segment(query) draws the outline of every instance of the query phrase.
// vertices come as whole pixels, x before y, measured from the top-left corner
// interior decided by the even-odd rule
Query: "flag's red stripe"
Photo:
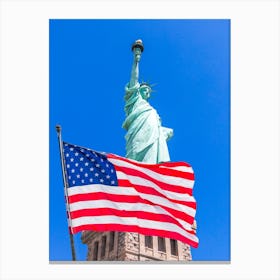
[[[191,233],[189,234],[194,234],[194,231],[187,230],[174,218],[165,214],[158,214],[149,212],[141,211],[129,211],[121,210],[110,208],[98,208],[94,209],[87,209],[72,211],[71,213],[71,217],[72,219],[89,216],[90,217],[97,216],[97,217],[101,216],[112,215],[119,217],[135,217],[141,219],[156,221],[162,222],[166,222],[170,223],[175,224],[187,232]]]
[[[134,184],[132,184],[127,180],[118,180],[118,185],[122,187],[131,187],[138,191],[140,193],[150,194],[152,195],[159,196],[165,198],[174,203],[183,205],[196,209],[196,202],[191,202],[179,200],[172,199],[165,195],[159,192],[153,188]]]
[[[115,166],[116,171],[120,171],[128,175],[137,176],[148,180],[154,183],[161,188],[165,190],[171,191],[179,193],[187,194],[192,195],[192,190],[191,188],[183,187],[176,185],[167,184],[167,183],[160,181],[157,180],[142,172],[141,171],[130,168],[125,167]]]
[[[148,169],[156,173],[160,175],[170,176],[184,179],[192,181],[194,181],[194,177],[193,173],[187,173],[183,172],[164,168],[155,170],[151,168]],[[124,170],[133,170],[143,173],[141,174],[145,174],[151,178],[153,178],[146,174],[144,168],[142,172],[139,170],[135,169],[131,167],[119,166],[121,165],[114,164],[114,166],[116,169],[121,168]],[[177,174],[179,173],[185,173],[183,174]],[[172,181],[172,178],[170,178],[170,181]]]
[[[158,173],[158,174],[171,176],[178,177],[194,181],[194,173],[181,171],[179,170],[172,169],[166,168],[154,167],[156,168],[149,168],[153,171]]]
[[[185,162],[166,162],[155,164],[144,163],[136,161],[134,161],[130,159],[119,156],[115,154],[107,154],[107,158],[113,158],[123,160],[129,163],[136,165],[140,167],[148,167],[146,168],[158,166],[174,167],[183,166],[190,167],[192,166]]]
[[[156,164],[158,166],[172,167],[176,167],[181,166],[191,167],[191,165],[185,162],[182,162],[178,161],[176,162],[164,162]]]
[[[77,233],[84,230],[95,231],[112,231],[131,232],[135,232],[146,235],[157,236],[174,239],[181,241],[190,245],[195,248],[199,247],[198,246],[198,243],[192,240],[185,237],[178,233],[170,231],[152,229],[148,228],[144,228],[137,226],[132,225],[110,224],[93,224],[89,225],[87,224],[85,225],[79,226],[73,228],[73,233]]]
[[[83,201],[89,201],[100,200],[104,199],[105,200],[117,202],[134,203],[142,203],[151,205],[155,205],[159,206],[167,211],[172,215],[177,218],[181,219],[189,223],[189,224],[193,224],[194,219],[195,218],[181,211],[170,208],[159,204],[155,204],[147,200],[140,197],[141,196],[136,196],[128,195],[130,196],[122,195],[110,194],[102,192],[95,192],[97,193],[78,194],[69,196],[69,200],[70,204],[73,203]]]
[[[154,167],[156,168],[148,168],[151,170],[158,173],[158,174],[171,176],[178,177],[190,180],[194,180],[194,173],[190,172],[177,170],[164,167],[165,168],[162,168],[158,166]]]
[[[144,165],[140,163],[136,163],[120,157],[115,156],[111,158],[113,158],[121,160],[142,168],[145,168],[153,171],[157,173],[162,175],[166,175],[183,178],[185,179],[194,180],[194,174],[190,172],[186,172],[178,170],[176,170],[168,168],[161,168],[160,166],[170,167],[163,163],[159,165]],[[183,166],[181,165],[175,165],[176,167],[179,166]],[[118,166],[116,165],[114,164],[114,166]]]

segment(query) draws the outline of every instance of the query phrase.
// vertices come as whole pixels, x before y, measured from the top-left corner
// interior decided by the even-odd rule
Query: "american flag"
[[[198,247],[198,239],[192,227],[196,211],[196,201],[192,195],[194,182],[194,174],[190,165],[183,162],[168,162],[157,164],[149,164],[139,162],[112,154],[99,152],[86,148],[63,142],[63,150],[67,180],[67,199],[70,230],[74,233],[85,230],[100,231],[116,231],[137,232],[142,234],[176,239],[194,247]]]

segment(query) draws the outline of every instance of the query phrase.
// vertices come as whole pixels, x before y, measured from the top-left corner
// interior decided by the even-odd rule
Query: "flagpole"
[[[59,146],[61,163],[63,179],[64,187],[64,194],[65,196],[67,213],[68,225],[71,229],[71,227],[69,224],[70,216],[69,218],[70,212],[68,201],[68,197],[67,192],[68,182],[66,174],[65,162],[64,158],[63,145],[62,141],[61,130],[62,130],[60,125],[56,125],[56,129],[58,137]],[[74,242],[73,234],[72,234],[71,230],[69,230],[69,234],[71,246],[72,258],[73,261],[76,261],[76,256]]]

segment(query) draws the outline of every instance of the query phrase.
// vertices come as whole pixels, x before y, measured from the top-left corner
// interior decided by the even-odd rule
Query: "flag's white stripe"
[[[187,232],[178,226],[177,225],[166,222],[161,222],[148,220],[144,219],[125,217],[111,216],[110,215],[106,216],[82,217],[80,218],[72,219],[72,227],[76,227],[88,224],[116,224],[127,225],[138,226],[144,228],[152,229],[157,230],[163,230],[177,233],[195,242],[198,242],[198,238],[194,235]]]
[[[190,224],[181,219],[175,217],[170,213],[164,209],[159,206],[155,206],[142,203],[134,203],[116,202],[108,200],[102,200],[89,201],[85,201],[75,202],[70,204],[70,212],[75,211],[87,209],[109,208],[118,210],[131,211],[142,211],[150,213],[167,215],[173,218],[179,222],[186,230],[193,230]]]
[[[117,166],[131,168],[140,171],[153,178],[159,181],[161,181],[168,184],[173,185],[189,188],[193,188],[194,182],[193,180],[184,179],[184,178],[166,175],[160,174],[149,169],[142,167],[137,166],[133,164],[119,159],[109,158],[107,159],[112,163]]]
[[[182,166],[177,166],[173,167],[167,166],[160,166],[160,168],[171,169],[184,172],[189,173],[193,173],[193,171],[192,167]]]
[[[121,171],[117,171],[117,178],[123,180],[127,180],[131,182],[131,184],[139,185],[153,188],[154,189],[168,198],[171,199],[188,202],[195,202],[195,201],[194,197],[187,194],[178,193],[170,191],[165,190],[160,187],[153,182],[148,180],[141,177],[129,175]]]
[[[67,189],[68,193],[69,196],[79,194],[91,193],[100,192],[104,192],[110,194],[129,195],[127,196],[134,195],[134,196],[138,195],[138,192],[133,188],[124,187],[116,186],[112,186],[100,184],[89,184],[91,185],[87,185],[71,187]]]
[[[115,187],[97,184],[93,184],[95,185],[89,185],[79,186],[68,188],[68,195],[88,193],[104,192],[104,193],[120,195],[124,195],[131,196],[131,195],[138,196],[151,202],[156,205],[159,205],[171,208],[172,209],[183,212],[193,217],[195,216],[195,214],[196,210],[190,207],[178,203],[174,203],[165,198],[149,194],[146,194],[138,192],[132,187],[120,187],[122,186]]]

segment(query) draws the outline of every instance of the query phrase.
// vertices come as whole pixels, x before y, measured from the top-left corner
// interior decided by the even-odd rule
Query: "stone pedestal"
[[[145,236],[141,234],[128,232],[106,232],[102,232],[84,231],[82,234],[82,242],[88,246],[87,260],[90,261],[192,261],[190,246],[179,241],[176,241],[177,251],[176,255],[172,255],[170,239],[168,238],[164,238],[165,246],[165,251],[160,251],[158,247],[158,237],[154,236],[152,238],[152,249],[145,245]],[[114,236],[113,242],[112,241],[112,236]]]

